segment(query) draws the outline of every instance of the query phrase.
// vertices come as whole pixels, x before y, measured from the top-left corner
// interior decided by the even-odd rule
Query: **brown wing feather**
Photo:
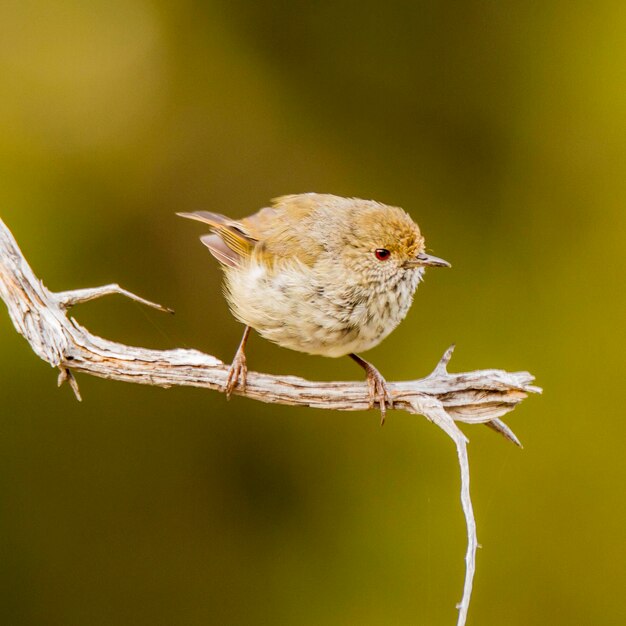
[[[316,194],[303,194],[277,198],[272,201],[272,206],[264,208],[252,215],[241,220],[242,226],[263,244],[263,254],[272,259],[296,259],[308,265],[312,265],[318,258],[322,247],[319,241],[311,235],[310,224],[319,205]]]

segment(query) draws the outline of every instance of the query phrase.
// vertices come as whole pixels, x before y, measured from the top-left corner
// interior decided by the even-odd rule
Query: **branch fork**
[[[172,310],[133,294],[116,284],[54,293],[48,290],[30,268],[9,229],[0,219],[0,297],[5,303],[16,330],[23,335],[38,356],[60,371],[58,384],[68,383],[79,401],[81,397],[74,373],[79,372],[110,379],[164,387],[179,386],[200,387],[223,391],[227,388],[229,366],[213,356],[189,349],[157,350],[128,346],[93,335],[67,314],[71,307],[103,296],[117,294],[164,312],[173,313]],[[512,410],[530,393],[541,393],[541,389],[531,384],[535,378],[527,372],[509,372],[494,369],[450,374],[447,368],[454,349],[452,345],[444,354],[430,375],[422,379],[387,383],[395,409],[423,415],[442,429],[455,443],[461,474],[461,502],[466,521],[468,542],[465,559],[465,580],[462,598],[458,605],[457,626],[465,626],[471,595],[478,542],[469,486],[470,476],[467,449],[468,440],[456,423],[486,424],[517,445],[522,446],[514,433],[500,418]],[[363,382],[315,382],[292,376],[275,376],[249,371],[245,389],[235,388],[232,393],[264,402],[339,410],[367,410],[369,406],[367,384]]]

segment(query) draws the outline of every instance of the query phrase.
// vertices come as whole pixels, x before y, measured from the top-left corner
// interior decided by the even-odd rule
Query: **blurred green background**
[[[473,495],[481,544],[469,624],[494,625],[626,624],[626,527],[623,387],[626,217],[626,10],[624,2],[285,2],[3,1],[0,9],[0,211],[36,272],[52,290],[116,283],[176,309],[173,319],[115,296],[74,310],[78,320],[106,338],[152,347],[195,347],[230,361],[243,330],[230,316],[220,291],[220,269],[196,238],[202,230],[175,217],[173,212],[206,209],[241,217],[281,194],[314,191],[371,198],[405,207],[421,225],[431,251],[453,262],[453,271],[430,271],[407,321],[368,356],[390,380],[427,375],[450,342],[458,343],[451,371],[494,367],[531,370],[546,393],[528,400],[507,419],[526,446],[522,452],[483,427],[469,427]],[[78,404],[67,387],[56,391],[56,373],[34,355],[3,312],[0,316],[0,624],[15,625],[330,625],[454,625],[462,587],[465,540],[455,449],[443,433],[422,418],[393,412],[382,430],[376,413],[346,414],[264,405],[207,391],[147,388],[80,376],[84,403]],[[324,379],[355,379],[362,374],[348,359],[331,360],[288,352],[252,336],[248,351],[250,368]]]

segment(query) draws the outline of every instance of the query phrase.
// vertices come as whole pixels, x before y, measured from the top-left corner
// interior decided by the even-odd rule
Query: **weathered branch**
[[[80,395],[73,371],[111,379],[165,387],[177,385],[223,390],[227,379],[229,366],[212,356],[188,349],[154,350],[124,345],[95,336],[66,314],[71,306],[109,294],[120,294],[157,309],[170,311],[114,285],[54,293],[48,290],[35,275],[23,256],[9,229],[0,221],[0,297],[6,304],[15,328],[24,336],[38,356],[60,370],[59,384],[67,380],[80,401]],[[469,469],[466,446],[467,440],[455,422],[484,423],[519,445],[516,436],[499,418],[510,411],[530,393],[538,393],[541,389],[532,385],[533,377],[527,372],[510,373],[500,370],[482,370],[457,374],[448,373],[447,365],[454,350],[450,347],[432,373],[426,378],[387,384],[396,408],[426,416],[446,432],[455,442],[461,469],[461,500],[467,524],[468,538],[464,592],[459,607],[458,626],[465,624],[475,567],[476,531],[469,489]],[[340,410],[365,410],[369,407],[367,387],[365,382],[314,382],[291,376],[277,376],[248,372],[246,390],[235,389],[234,393],[265,402]]]

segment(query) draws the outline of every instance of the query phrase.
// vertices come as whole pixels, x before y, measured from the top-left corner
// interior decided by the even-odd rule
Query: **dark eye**
[[[380,248],[382,249],[376,249],[375,251],[375,255],[378,260],[382,261],[387,260],[390,256],[391,254],[389,250]]]

